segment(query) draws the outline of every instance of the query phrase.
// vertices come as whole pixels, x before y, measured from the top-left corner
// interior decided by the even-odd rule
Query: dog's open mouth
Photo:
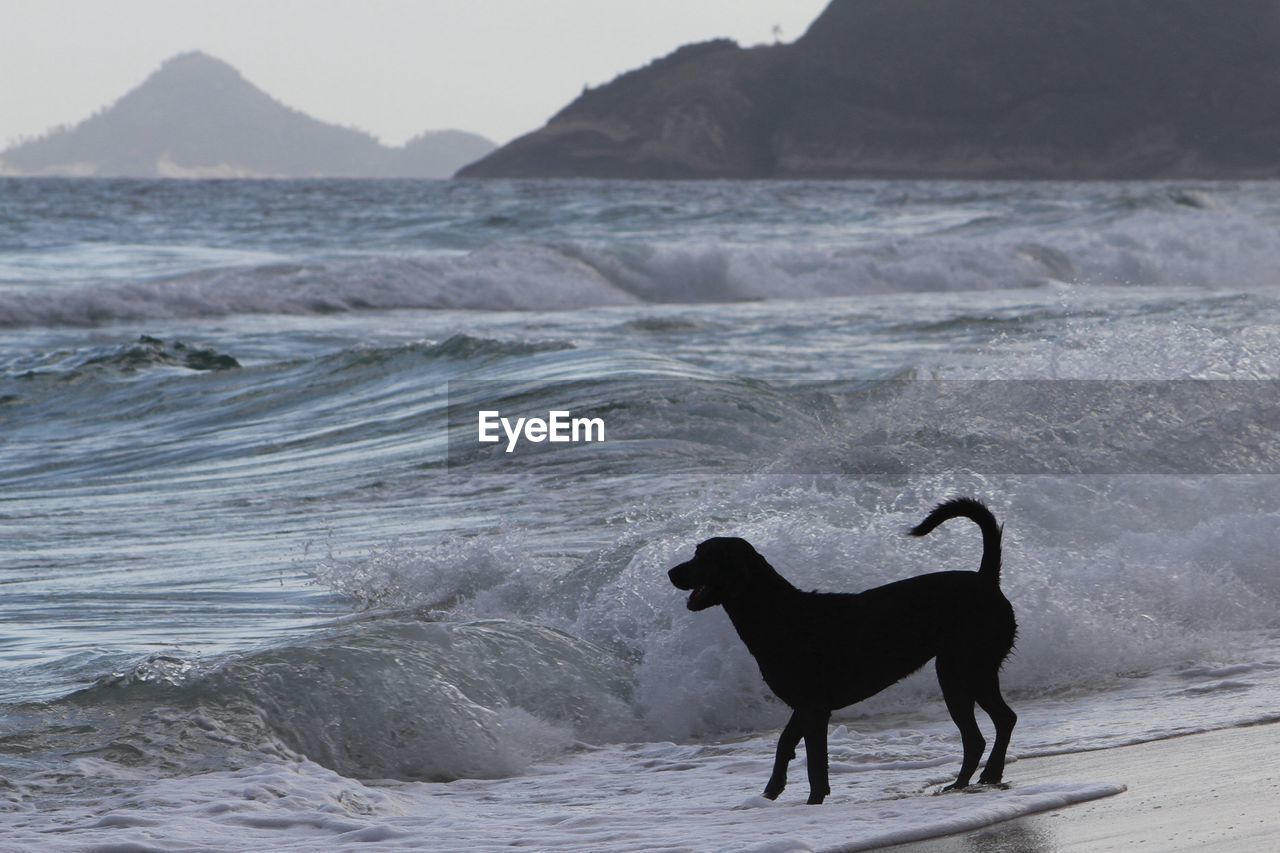
[[[687,608],[692,611],[696,611],[704,609],[717,603],[711,589],[706,585],[695,586],[687,600]]]
[[[687,600],[687,608],[691,611],[698,611],[721,603],[721,599],[710,583],[698,583],[697,579],[705,578],[707,573],[701,570],[694,560],[684,563],[671,569],[668,574],[671,582],[677,589],[691,591]]]

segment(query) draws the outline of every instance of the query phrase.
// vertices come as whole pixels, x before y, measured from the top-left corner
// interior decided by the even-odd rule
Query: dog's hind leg
[[[992,720],[995,727],[996,735],[992,750],[979,780],[982,784],[999,784],[1002,780],[1007,748],[1018,718],[1016,713],[1010,708],[1001,695],[999,684],[998,672],[994,672],[980,680],[976,694],[977,702]]]
[[[772,773],[762,795],[771,800],[776,799],[786,786],[787,769],[790,761],[795,758],[795,749],[803,734],[803,722],[800,712],[794,711],[779,737]]]
[[[814,711],[805,713],[803,723],[803,736],[805,741],[807,761],[807,770],[810,792],[807,803],[811,805],[821,804],[830,792],[828,768],[827,732],[830,716],[830,711]]]
[[[947,708],[961,735],[963,747],[962,767],[955,781],[944,790],[960,789],[967,786],[976,770],[985,748],[986,744],[976,722],[974,706],[975,696],[972,687],[972,678],[965,664],[939,657],[935,666]]]

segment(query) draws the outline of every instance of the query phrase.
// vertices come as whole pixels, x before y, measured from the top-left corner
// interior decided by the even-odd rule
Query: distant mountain
[[[0,152],[0,174],[154,177],[449,177],[459,168],[491,151],[496,146],[482,137],[457,130],[422,134],[402,148],[387,147],[365,132],[322,122],[284,105],[247,81],[232,66],[200,52],[176,55],[116,103],[75,126],[59,130]]]
[[[392,149],[395,174],[403,176],[450,177],[461,168],[481,158],[496,149],[496,145],[485,137],[472,133],[456,130],[428,131],[406,142],[402,148]]]
[[[1280,168],[1280,0],[959,0],[835,0],[794,44],[742,49],[729,40],[689,46],[579,97],[542,127],[461,170],[468,177],[785,178],[866,177],[1037,178],[1278,177]]]

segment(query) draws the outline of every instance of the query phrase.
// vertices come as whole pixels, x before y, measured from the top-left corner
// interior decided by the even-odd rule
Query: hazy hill
[[[456,130],[442,130],[423,133],[406,142],[404,146],[393,150],[393,171],[400,176],[450,177],[462,167],[479,159],[496,149],[496,145],[485,137],[472,133]]]
[[[493,143],[473,134],[451,131],[424,134],[400,149],[384,146],[368,133],[322,122],[284,105],[247,81],[232,66],[200,52],[175,56],[116,103],[73,127],[56,130],[37,140],[22,143],[0,153],[3,171],[25,174],[58,174],[147,177],[188,176],[355,177],[449,177],[460,167],[493,149]]]
[[[464,176],[715,177],[1035,177],[1039,178],[1270,177],[1280,174],[1280,0],[925,0],[835,0],[795,44],[743,49],[726,40],[691,46],[581,96],[545,125],[463,170]]]

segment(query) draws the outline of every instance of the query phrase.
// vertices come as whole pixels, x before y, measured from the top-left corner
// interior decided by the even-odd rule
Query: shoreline
[[[898,853],[947,853],[961,849],[973,853],[1081,853],[1141,849],[1145,851],[1260,851],[1280,842],[1280,723],[1265,723],[1094,751],[1022,759],[1009,766],[1005,777],[1019,787],[1069,775],[1112,779],[1127,786],[1126,793],[1017,818],[976,830],[883,848]]]

